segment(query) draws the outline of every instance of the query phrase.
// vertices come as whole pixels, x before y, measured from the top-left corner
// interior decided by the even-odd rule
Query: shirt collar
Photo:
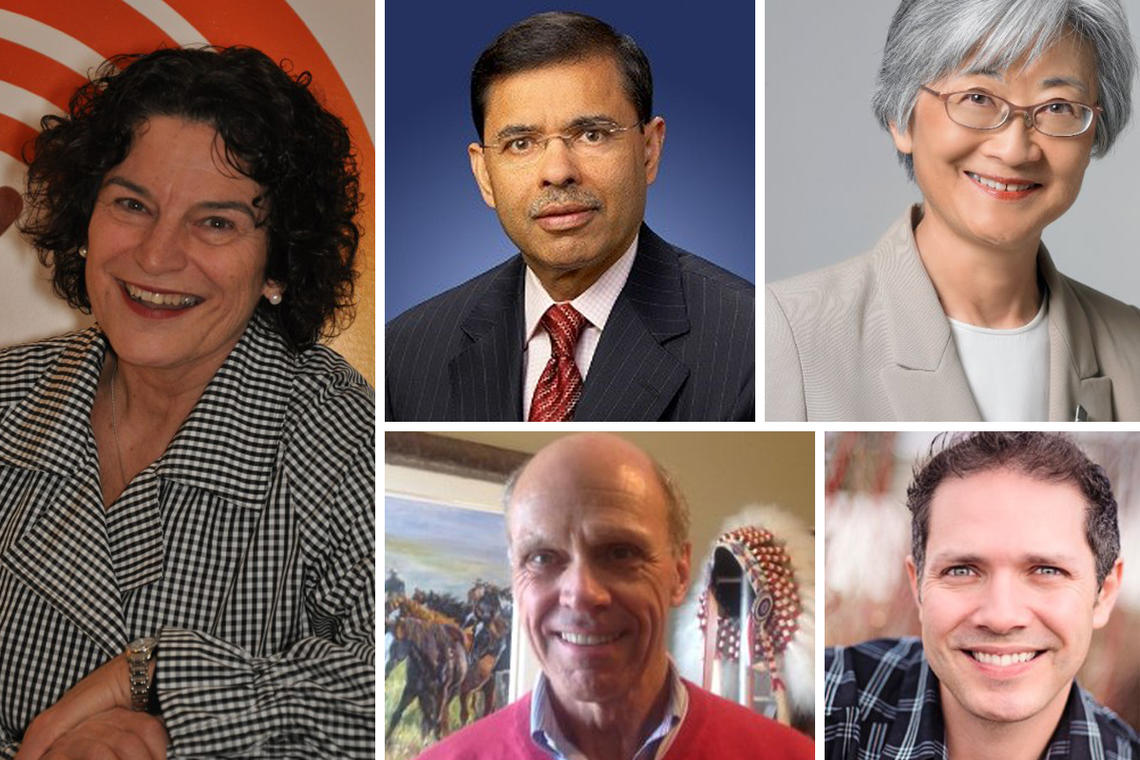
[[[155,465],[155,473],[162,477],[211,492],[253,510],[265,502],[282,435],[286,405],[293,380],[294,359],[277,333],[255,316]],[[23,468],[48,470],[66,477],[96,453],[89,420],[108,340],[95,326],[76,334],[57,339],[65,343],[58,360],[25,398],[8,411],[0,430],[0,460]]]
[[[569,303],[588,320],[591,325],[602,331],[615,303],[628,278],[633,262],[639,238],[638,233],[629,247],[589,288]],[[539,328],[540,320],[550,306],[556,303],[547,292],[532,269],[528,265],[524,282],[525,335],[524,346]]]
[[[531,697],[530,712],[530,730],[532,739],[537,746],[558,760],[573,760],[584,757],[565,735],[558,724],[552,705],[549,682],[545,674],[540,673]],[[658,748],[675,733],[687,711],[689,696],[673,661],[670,657],[666,685],[669,690],[669,700],[663,717],[640,747],[635,755],[635,760],[649,760],[656,757]]]

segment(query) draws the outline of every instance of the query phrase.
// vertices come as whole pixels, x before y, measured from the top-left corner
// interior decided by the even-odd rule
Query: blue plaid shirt
[[[914,638],[873,640],[849,647],[828,648],[825,655],[824,734],[826,760],[911,760],[947,758],[939,683],[924,657],[921,640]],[[1100,705],[1074,682],[1061,718],[1042,756],[1042,760],[1140,760],[1140,737],[1112,711]]]

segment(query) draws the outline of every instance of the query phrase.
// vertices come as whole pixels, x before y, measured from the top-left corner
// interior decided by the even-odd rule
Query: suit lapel
[[[14,577],[80,629],[108,655],[118,654],[125,642],[122,599],[111,556],[106,520],[99,485],[98,460],[89,419],[106,344],[100,333],[92,329],[65,348],[58,363],[24,400],[12,407],[0,423],[0,465],[39,472],[29,482],[22,497],[24,503],[14,509],[12,528],[19,532],[0,557],[0,561]]]
[[[667,341],[690,331],[679,263],[671,248],[643,224],[639,233],[638,250],[627,281],[614,305],[596,350],[575,413],[575,420],[609,420],[650,421],[662,418],[688,378],[689,368],[663,347]]]
[[[972,421],[982,419],[973,397],[945,315],[933,286],[919,256],[913,235],[914,216],[907,215],[892,227],[877,246],[878,282],[882,283],[886,314],[884,320],[893,360],[883,367],[881,374],[896,419],[938,419]]]
[[[1112,379],[1100,376],[1100,368],[1095,352],[1092,332],[1086,315],[1070,283],[1059,275],[1043,245],[1038,256],[1038,266],[1049,292],[1050,365],[1049,392],[1050,419],[1064,421],[1076,420],[1078,405],[1082,408],[1088,421],[1110,421],[1114,420],[1112,398]]]
[[[449,363],[449,380],[450,386],[448,419],[464,421],[520,421],[522,416],[521,387],[521,360],[523,340],[523,282],[524,264],[520,255],[501,266],[460,326],[468,343]]]

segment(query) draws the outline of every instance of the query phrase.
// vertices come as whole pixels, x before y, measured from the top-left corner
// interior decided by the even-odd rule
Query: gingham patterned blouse
[[[85,675],[120,652],[134,637],[158,635],[157,690],[174,758],[374,757],[374,392],[338,355],[320,346],[292,355],[275,333],[254,319],[162,456],[134,478],[110,509],[103,508],[90,414],[107,343],[97,328],[0,352],[0,757],[11,757],[28,723]]]

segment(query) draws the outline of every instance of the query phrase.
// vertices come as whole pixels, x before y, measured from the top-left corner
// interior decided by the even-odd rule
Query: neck
[[[616,263],[632,244],[639,230],[635,229],[631,235],[620,243],[608,254],[601,258],[579,265],[564,267],[556,267],[546,264],[523,252],[523,256],[528,267],[534,272],[544,289],[555,302],[563,302],[573,300],[590,288],[611,267]]]
[[[1042,295],[1037,276],[1037,257],[1039,238],[1003,247],[985,245],[963,239],[952,234],[939,219],[927,213],[915,228],[915,237],[921,259],[947,316],[959,321],[987,328],[1006,329],[1021,327],[1032,320],[1041,306]]]
[[[950,760],[1039,760],[1062,716],[1071,687],[1063,689],[1044,708],[1028,718],[1016,721],[996,721],[984,719],[970,713],[950,694],[944,685],[940,685],[942,707],[945,726],[947,754]]]
[[[222,362],[177,369],[156,369],[138,366],[122,360],[113,351],[109,351],[102,370],[92,414],[92,425],[99,454],[102,493],[105,507],[109,507],[134,477],[162,455]]]
[[[648,682],[642,692],[623,699],[604,703],[592,702],[586,703],[560,699],[551,691],[551,701],[559,726],[571,742],[590,760],[630,760],[655,728],[663,719],[669,704],[671,694],[666,672],[662,672],[660,678],[653,679],[656,685]]]

